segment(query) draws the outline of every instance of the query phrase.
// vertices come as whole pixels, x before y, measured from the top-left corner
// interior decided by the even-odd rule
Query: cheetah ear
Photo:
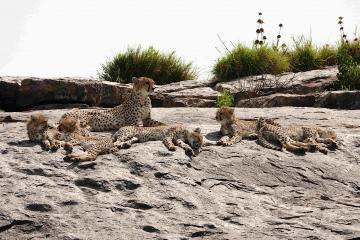
[[[234,108],[229,108],[231,114],[234,114]]]
[[[200,128],[196,128],[195,130],[194,128],[194,132],[201,134],[199,133],[201,133],[201,129]]]
[[[137,84],[139,79],[135,77],[132,77],[132,81],[134,85]]]

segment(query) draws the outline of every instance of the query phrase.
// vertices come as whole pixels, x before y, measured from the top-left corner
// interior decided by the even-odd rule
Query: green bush
[[[339,51],[346,51],[347,54],[351,56],[353,61],[354,61],[358,64],[360,64],[360,41],[358,40],[359,41],[354,41],[346,43],[347,42],[341,42],[339,47]]]
[[[335,66],[337,62],[337,49],[334,47],[327,44],[318,49],[318,57],[320,62],[320,66]]]
[[[220,107],[226,106],[229,107],[233,105],[234,98],[233,94],[229,91],[228,90],[224,90],[221,95],[218,96],[217,101],[217,106]]]
[[[327,66],[332,66],[336,65],[337,49],[327,44],[319,48],[313,44],[312,39],[308,39],[302,37],[293,40],[293,50],[289,52],[289,56],[292,72],[308,71],[321,68]]]
[[[231,51],[227,53],[222,57],[218,59],[212,71],[215,76],[220,80],[224,81],[246,76],[264,74],[278,74],[283,72],[289,70],[289,62],[286,56],[280,52],[272,48],[265,45],[258,47],[254,46],[250,48],[243,45],[239,44]]]
[[[103,80],[127,83],[131,82],[132,77],[140,77],[142,76],[149,77],[155,80],[156,84],[166,84],[186,80],[191,80],[197,78],[197,70],[192,65],[192,63],[186,63],[180,58],[175,55],[175,52],[167,53],[162,53],[154,48],[151,47],[144,49],[140,46],[136,48],[128,48],[127,51],[118,54],[112,59],[101,65],[101,70],[99,73],[99,77]]]
[[[307,71],[320,68],[321,64],[321,62],[318,56],[318,52],[316,47],[313,44],[311,39],[309,40],[306,39],[302,37],[298,39],[294,39],[294,48],[289,54],[291,67],[293,72]]]
[[[339,73],[337,74],[337,78],[338,78],[335,84],[336,89],[347,90],[351,90],[360,89],[360,67],[357,62],[356,55],[351,55],[351,50],[349,50],[353,48],[348,48],[340,45],[339,50],[337,56],[338,67]]]

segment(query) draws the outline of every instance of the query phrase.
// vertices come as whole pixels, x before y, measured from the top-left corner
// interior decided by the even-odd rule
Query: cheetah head
[[[234,109],[229,107],[222,107],[217,110],[215,119],[222,124],[226,124],[226,123],[234,121],[235,119]]]
[[[35,131],[38,132],[44,130],[49,127],[48,120],[48,118],[41,114],[34,114],[30,116],[30,119],[27,124],[27,129],[30,130],[30,129]]]
[[[200,128],[196,128],[195,130],[189,133],[187,139],[188,137],[188,142],[193,149],[200,149],[203,144],[203,137],[201,133],[201,129]]]
[[[133,84],[133,89],[137,92],[139,92],[143,94],[143,95],[147,95],[153,92],[154,92],[155,87],[155,83],[153,79],[145,77],[140,77],[138,78],[134,77],[132,78]]]
[[[81,127],[78,120],[74,118],[66,118],[61,120],[59,126],[58,125],[58,130],[64,132],[74,132]]]

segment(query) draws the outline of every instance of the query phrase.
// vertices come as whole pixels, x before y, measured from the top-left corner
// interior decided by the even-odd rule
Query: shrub
[[[232,93],[228,90],[224,90],[221,95],[218,96],[217,101],[217,106],[220,107],[227,106],[229,107],[233,105],[234,97]]]
[[[356,60],[356,56],[352,56],[350,48],[344,47],[345,46],[340,46],[337,57],[338,67],[339,73],[337,74],[337,78],[338,78],[334,86],[338,89],[345,90],[349,90],[360,89],[360,68],[357,61]]]
[[[289,63],[287,57],[278,51],[265,45],[257,47],[254,46],[250,48],[240,44],[235,46],[233,50],[228,52],[222,57],[218,59],[212,71],[215,76],[220,80],[224,80],[224,81],[246,76],[264,74],[278,74],[288,70],[289,68]]]
[[[327,44],[318,49],[318,58],[320,62],[320,66],[332,66],[336,65],[337,61],[337,49],[334,47]]]
[[[318,57],[317,49],[316,48],[313,44],[311,39],[306,39],[303,37],[298,38],[300,39],[294,39],[294,49],[289,54],[291,67],[293,72],[307,71],[315,69],[317,69],[321,66],[321,62]]]
[[[128,48],[127,51],[118,54],[112,59],[101,65],[101,70],[99,73],[99,77],[103,80],[127,83],[131,82],[132,77],[139,77],[143,76],[153,78],[157,84],[164,84],[186,80],[191,80],[197,78],[197,70],[192,65],[192,63],[186,63],[180,58],[175,55],[175,52],[167,53],[162,53],[154,48],[151,47],[144,49],[140,46],[136,48]]]
[[[347,54],[352,57],[352,60],[356,62],[358,64],[360,64],[360,41],[358,40],[356,41],[346,42],[342,41],[340,44],[339,49],[339,51],[346,51]]]

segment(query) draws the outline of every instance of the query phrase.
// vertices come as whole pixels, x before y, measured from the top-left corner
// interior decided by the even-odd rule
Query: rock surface
[[[0,78],[0,108],[9,111],[18,111],[32,109],[36,109],[40,104],[42,107],[51,106],[47,109],[58,106],[63,109],[65,105],[84,104],[91,106],[106,107],[113,107],[122,103],[127,92],[129,91],[130,85],[126,84],[82,78],[52,78],[18,77],[4,76]],[[156,93],[151,96],[154,106],[165,107],[183,106],[204,107],[214,107],[216,104],[216,98],[219,93],[211,88],[215,85],[214,80],[194,80],[190,81],[184,81],[156,87]]]
[[[309,153],[301,157],[288,152],[278,152],[263,148],[253,141],[245,141],[230,147],[206,146],[198,156],[191,161],[180,148],[175,152],[170,152],[159,142],[135,144],[132,148],[101,156],[96,161],[76,165],[63,161],[64,150],[53,153],[42,151],[40,147],[26,141],[25,122],[31,113],[0,113],[0,212],[0,239],[204,239],[354,239],[360,235],[360,110],[342,111],[325,109],[284,107],[268,109],[236,109],[237,116],[247,119],[262,116],[277,118],[279,122],[286,124],[304,123],[329,127],[335,130],[340,140],[340,150],[324,155],[320,153]],[[153,109],[153,118],[168,122],[184,123],[190,127],[201,127],[208,142],[218,139],[219,125],[213,120],[216,109],[179,108],[163,109]],[[65,110],[50,110],[42,112],[55,122]],[[5,118],[13,121],[1,121]]]
[[[298,94],[278,93],[265,96],[251,98],[247,99],[243,99],[235,102],[235,106],[240,107],[258,108],[265,107],[281,107],[285,106],[306,107],[316,107],[338,109],[360,109],[360,91],[333,91],[329,92],[315,93],[304,94],[306,95]]]
[[[336,75],[338,71],[336,67],[327,67],[329,68],[304,72],[294,73],[286,73],[278,76],[267,74],[256,76],[251,76],[233,80],[228,82],[216,84],[215,89],[219,91],[227,90],[236,95],[236,100],[239,100],[278,93],[305,94],[322,91],[324,91],[331,87],[336,79]]]

